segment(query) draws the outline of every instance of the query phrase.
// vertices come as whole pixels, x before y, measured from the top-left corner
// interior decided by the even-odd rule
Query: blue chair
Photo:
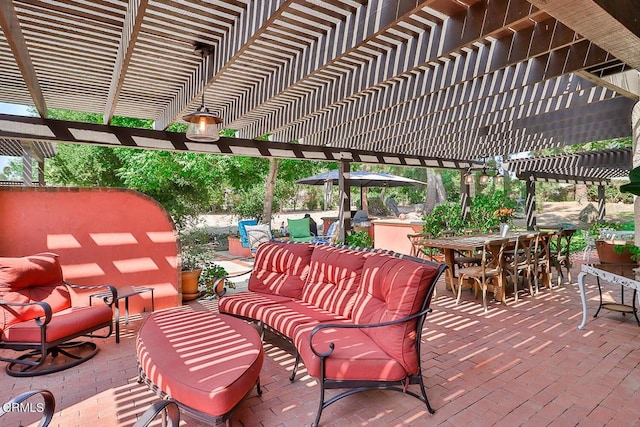
[[[325,235],[317,236],[312,240],[312,243],[321,243],[328,244],[335,243],[337,239],[337,234],[339,223],[339,221],[334,221],[329,227]]]
[[[247,231],[245,227],[246,225],[254,226],[258,224],[258,221],[255,219],[250,219],[246,220],[240,220],[238,223],[238,230],[240,238],[241,244],[244,248],[249,248],[251,247]]]

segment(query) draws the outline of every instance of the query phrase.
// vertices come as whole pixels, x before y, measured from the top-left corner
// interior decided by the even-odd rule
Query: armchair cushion
[[[51,322],[47,325],[46,332],[47,342],[54,342],[69,337],[77,336],[79,332],[88,329],[93,329],[98,326],[110,323],[113,315],[111,308],[105,305],[100,305],[89,307],[77,307],[71,308],[55,313],[52,317]],[[34,321],[17,323],[3,330],[0,338],[5,342],[39,343],[41,340],[41,329]],[[80,331],[77,325],[83,325]],[[42,309],[39,314],[42,315]]]
[[[292,241],[301,242],[311,242],[314,237],[311,232],[310,223],[310,218],[305,217],[300,219],[288,219],[288,224],[289,236]]]
[[[294,298],[300,298],[303,286],[308,274],[310,261],[314,246],[306,244],[299,244],[270,241],[262,244],[256,256],[253,272],[250,277],[248,287],[250,291],[274,294]]]
[[[62,271],[56,254],[50,253],[42,253],[35,255],[16,258],[0,257],[0,300],[12,303],[20,303],[27,304],[35,302],[46,302],[54,312],[66,309],[71,306],[71,300],[69,292],[62,280]],[[13,306],[3,309],[0,318],[0,331],[16,323],[33,319],[43,315],[42,309],[36,305],[28,306]]]
[[[259,224],[257,225],[246,225],[245,228],[246,231],[250,249],[255,250],[262,243],[272,240],[272,236],[270,226],[267,224]]]
[[[0,286],[13,291],[28,287],[57,284],[63,281],[62,270],[58,260],[58,255],[54,253],[42,253],[24,257],[0,257]]]

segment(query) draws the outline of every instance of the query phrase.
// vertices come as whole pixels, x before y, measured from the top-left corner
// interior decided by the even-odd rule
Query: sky
[[[0,114],[7,114],[27,116],[34,116],[28,110],[28,106],[16,105],[14,104],[0,103]],[[16,159],[12,157],[0,156],[0,171],[6,167],[11,160]]]

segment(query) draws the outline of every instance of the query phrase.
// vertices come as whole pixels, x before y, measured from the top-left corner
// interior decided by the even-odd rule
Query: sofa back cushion
[[[293,298],[300,298],[304,282],[307,278],[313,246],[305,243],[288,243],[269,241],[261,244],[257,251],[253,270],[248,283],[248,289],[255,292],[275,294]]]
[[[0,300],[13,303],[47,302],[55,313],[70,307],[70,295],[63,281],[62,271],[57,254],[49,253],[41,253],[35,255],[15,258],[7,257],[0,257]],[[43,315],[43,311],[38,306],[20,307],[10,306],[12,307],[2,306],[0,316],[0,331],[9,326],[20,321],[29,320]]]
[[[335,314],[349,318],[353,307],[353,298],[361,279],[362,269],[366,259],[373,253],[331,246],[316,246],[312,254],[309,276],[304,286],[302,294],[302,300]]]
[[[387,255],[379,254],[365,261],[362,276],[362,283],[356,292],[352,317],[355,323],[361,324],[385,322],[400,319],[420,311],[426,298],[431,298],[434,282],[440,275],[438,267],[431,264],[425,264],[407,259],[402,259]],[[418,356],[415,343],[417,319],[386,327],[363,329],[386,353],[402,364],[410,375],[418,372]]]

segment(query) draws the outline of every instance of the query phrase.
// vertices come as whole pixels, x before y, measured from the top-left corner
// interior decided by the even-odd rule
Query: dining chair
[[[563,269],[566,270],[568,282],[569,284],[571,281],[571,272],[570,247],[571,239],[576,230],[572,228],[562,228],[556,233],[555,242],[555,248],[550,251],[550,256],[551,264],[555,267],[557,275],[557,284],[558,286],[562,285],[564,277]]]
[[[540,285],[539,287],[540,281],[551,289],[552,281],[551,261],[550,254],[551,249],[550,247],[551,241],[555,236],[556,232],[542,231],[538,231],[533,252],[533,258],[534,262],[533,273],[535,291],[536,295],[539,291]]]
[[[476,266],[480,265],[481,260],[481,256],[478,252],[472,251],[464,251],[454,250],[454,262],[458,268],[462,268],[472,266]],[[442,237],[451,237],[461,234],[453,230],[446,230],[441,232]],[[462,232],[462,234],[470,235],[470,234]],[[470,230],[466,230],[470,232],[471,234]]]
[[[462,288],[466,282],[471,281],[474,292],[474,297],[477,297],[479,287],[482,292],[484,312],[488,311],[486,294],[490,283],[494,286],[494,293],[496,288],[502,289],[504,287],[503,272],[503,262],[505,249],[509,243],[509,239],[492,239],[484,242],[481,253],[481,261],[479,265],[460,268],[458,270],[458,280],[456,304],[460,302]]]
[[[530,295],[534,295],[533,282],[535,281],[531,278],[535,275],[535,254],[534,254],[537,237],[536,232],[531,234],[521,235],[517,236],[514,249],[505,252],[507,274],[513,284],[514,290],[514,299],[517,304],[518,300],[518,287],[521,277],[524,284],[525,279],[529,288]]]
[[[425,233],[408,234],[407,237],[410,241],[411,247],[410,255],[415,257],[428,259],[433,260],[432,252],[430,248],[424,246],[424,240],[432,237],[431,233]]]

